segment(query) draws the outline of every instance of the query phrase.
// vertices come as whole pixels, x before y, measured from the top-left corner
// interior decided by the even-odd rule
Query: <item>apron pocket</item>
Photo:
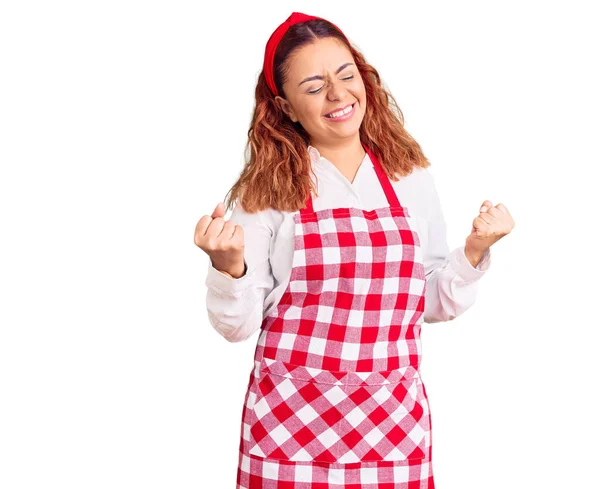
[[[336,372],[294,365],[271,359],[262,358],[256,380],[256,396],[250,415],[250,453],[261,457],[298,462],[303,461],[342,463],[423,459],[428,453],[431,440],[429,410],[418,371],[410,366],[387,372]]]

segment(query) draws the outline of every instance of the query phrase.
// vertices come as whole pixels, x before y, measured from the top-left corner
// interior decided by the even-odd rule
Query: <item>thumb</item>
[[[480,212],[487,212],[493,205],[493,203],[489,200],[485,200],[482,205],[480,209]]]
[[[219,202],[215,208],[215,209],[213,212],[211,217],[213,218],[220,217],[224,217],[224,204],[221,202]]]

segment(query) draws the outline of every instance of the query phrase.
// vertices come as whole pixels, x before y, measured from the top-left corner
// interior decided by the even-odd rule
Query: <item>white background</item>
[[[254,104],[254,89],[269,34],[294,11],[325,17],[338,25],[378,70],[404,112],[407,127],[429,158],[446,218],[450,249],[463,243],[484,199],[505,203],[516,222],[515,230],[492,247],[492,266],[480,282],[476,304],[453,322],[423,325],[423,372],[432,411],[436,489],[600,487],[596,464],[599,453],[598,392],[598,207],[599,123],[598,28],[591,2],[243,2],[111,1],[96,2],[3,2],[0,8],[0,326],[0,488],[235,488],[241,411],[257,335],[242,343],[228,343],[210,327],[205,306],[207,257],[192,241],[196,222],[221,202],[242,169],[244,146]]]

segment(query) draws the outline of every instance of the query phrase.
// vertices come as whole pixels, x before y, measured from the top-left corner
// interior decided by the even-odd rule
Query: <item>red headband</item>
[[[282,38],[291,26],[295,24],[311,20],[326,20],[316,16],[312,16],[297,12],[293,12],[282,24],[280,24],[270,37],[266,45],[264,60],[263,71],[268,85],[275,96],[279,95],[275,85],[273,70],[274,55],[278,45]],[[331,24],[345,37],[349,45],[350,43],[346,37],[340,29],[332,23],[328,21]]]

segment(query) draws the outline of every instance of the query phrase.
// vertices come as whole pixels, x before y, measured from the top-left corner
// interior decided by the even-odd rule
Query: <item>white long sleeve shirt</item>
[[[214,268],[210,259],[205,283],[207,287],[206,304],[211,325],[230,342],[243,341],[259,330],[263,320],[278,303],[287,287],[291,273],[294,244],[294,214],[298,212],[285,212],[269,209],[253,214],[246,213],[238,202],[229,219],[234,224],[239,224],[244,230],[244,257],[247,268],[246,275],[236,279],[227,276]],[[411,174],[395,182],[391,182],[400,202],[413,218],[422,248],[426,280],[424,322],[430,323],[451,320],[463,313],[474,303],[479,280],[489,268],[492,257],[488,248],[477,266],[473,267],[465,256],[463,244],[449,252],[446,236],[446,226],[432,175],[427,169],[415,167]],[[321,156],[316,148],[308,146],[312,166],[317,177],[316,183],[319,195],[312,198],[315,211],[325,208],[352,207],[369,210],[389,205],[370,158],[366,155],[351,183],[332,162]]]

